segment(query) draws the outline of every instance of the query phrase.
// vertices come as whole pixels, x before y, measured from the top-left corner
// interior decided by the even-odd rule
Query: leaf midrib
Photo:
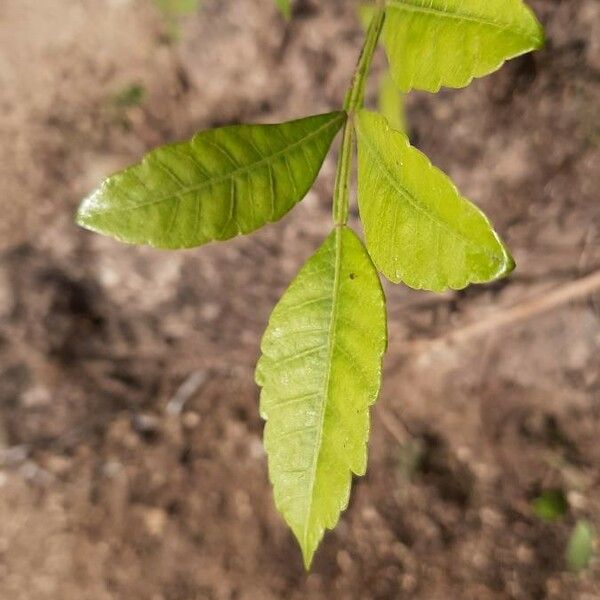
[[[314,486],[316,481],[319,461],[323,438],[323,432],[327,405],[330,397],[330,388],[333,359],[333,354],[335,347],[336,327],[342,255],[343,230],[340,226],[335,228],[335,250],[334,279],[332,289],[332,303],[329,326],[327,336],[327,367],[322,385],[323,395],[319,417],[316,440],[317,446],[314,452],[307,506],[303,537],[303,549],[308,548],[308,537],[314,499]]]
[[[421,13],[434,15],[439,17],[462,21],[469,21],[481,25],[517,34],[537,45],[540,42],[538,38],[520,27],[516,27],[509,23],[503,23],[482,17],[479,15],[465,11],[450,12],[432,5],[428,7],[417,4],[409,0],[387,0],[387,7],[395,10]]]
[[[359,126],[359,132],[366,148],[368,149],[372,156],[376,158],[380,168],[390,183],[391,186],[405,198],[414,210],[422,214],[440,228],[448,232],[451,236],[467,245],[472,247],[486,255],[501,266],[505,257],[504,253],[502,258],[488,250],[485,246],[479,245],[463,235],[463,234],[449,227],[448,224],[440,220],[434,215],[423,208],[412,194],[400,184],[396,181],[386,164],[384,159],[377,151],[366,135],[360,132]],[[434,168],[432,164],[429,168]]]
[[[199,192],[203,189],[235,178],[239,175],[244,175],[249,172],[273,161],[281,156],[285,156],[294,149],[300,146],[334,125],[345,118],[345,113],[339,113],[329,121],[300,139],[279,151],[269,155],[255,162],[236,169],[224,175],[213,178],[209,178],[199,184],[181,189],[175,192],[170,193],[166,196],[132,206],[120,208],[110,207],[107,210],[111,212],[127,212],[141,209],[168,201],[182,196],[189,193]]]

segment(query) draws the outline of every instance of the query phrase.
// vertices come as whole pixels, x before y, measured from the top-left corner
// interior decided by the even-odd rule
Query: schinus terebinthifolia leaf
[[[369,406],[375,402],[380,386],[382,357],[386,348],[387,333],[384,296],[377,273],[362,243],[352,231],[345,227],[336,227],[320,249],[310,258],[275,308],[262,341],[262,356],[257,367],[256,382],[262,387],[260,407],[262,417],[267,421],[264,435],[276,505],[299,541],[307,568],[325,530],[334,528],[341,512],[348,504],[352,474],[361,475],[366,471],[369,428]]]
[[[484,283],[503,277],[514,269],[514,261],[484,214],[473,204],[462,196],[447,175],[432,165],[425,155],[411,146],[406,135],[391,128],[381,115],[362,110],[357,118],[358,151],[359,155],[358,184],[360,214],[365,230],[367,248],[377,268],[394,283],[402,282],[414,288],[441,291],[448,289],[461,289],[472,283]]]
[[[544,33],[532,11],[520,0],[386,0],[386,20],[383,32],[383,41],[390,63],[392,75],[401,90],[407,92],[412,88],[433,92],[437,91],[443,86],[457,88],[466,87],[473,78],[487,75],[496,70],[507,60],[541,47],[544,42]]]
[[[187,142],[164,146],[150,152],[143,161],[108,178],[80,207],[76,220],[81,226],[128,243],[146,244],[160,248],[187,248],[252,232],[266,224],[280,219],[304,197],[316,178],[333,139],[346,119],[345,112],[335,112],[275,125],[237,125],[201,132]]]

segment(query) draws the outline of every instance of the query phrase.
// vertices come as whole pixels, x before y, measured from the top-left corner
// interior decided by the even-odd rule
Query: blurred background
[[[409,95],[405,109],[410,138],[489,214],[515,254],[519,269],[506,282],[438,296],[389,285],[390,343],[381,398],[373,411],[369,474],[355,483],[351,504],[334,533],[327,534],[310,575],[304,573],[296,544],[274,509],[262,446],[253,370],[268,314],[294,274],[327,234],[337,145],[310,195],[282,221],[242,240],[174,253],[126,246],[79,229],[72,222],[77,203],[106,176],[160,143],[187,138],[197,130],[234,122],[275,122],[338,108],[352,73],[363,38],[355,1],[297,0],[291,22],[284,21],[272,0],[0,0],[0,599],[49,600],[494,599],[599,599],[600,562],[595,553],[600,522],[600,9],[599,0],[531,0],[550,38],[546,50],[511,62],[505,68],[465,90]],[[378,55],[367,101],[374,107],[385,58]]]

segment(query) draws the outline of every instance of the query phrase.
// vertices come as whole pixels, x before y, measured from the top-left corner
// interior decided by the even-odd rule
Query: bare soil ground
[[[295,543],[274,509],[267,477],[253,369],[268,314],[290,279],[326,234],[335,156],[330,157],[313,192],[285,220],[250,237],[189,252],[167,253],[121,245],[75,228],[71,218],[78,201],[108,173],[138,159],[146,149],[214,125],[239,121],[272,122],[338,107],[356,59],[361,39],[353,2],[300,0],[293,23],[285,26],[268,0],[205,0],[199,13],[185,17],[177,43],[149,0],[1,0],[0,11],[0,595],[7,600],[82,600],[461,599],[600,599],[599,561],[579,576],[567,571],[563,553],[573,523],[583,517],[600,527],[600,294],[593,284],[582,295],[569,285],[600,270],[600,5],[597,0],[536,0],[532,3],[549,31],[547,48],[462,91],[410,95],[407,107],[412,139],[490,214],[516,255],[519,270],[506,282],[438,297],[388,285],[391,339],[381,400],[374,410],[369,474],[354,486],[351,505],[335,532],[327,536],[310,575],[305,575]],[[530,502],[543,490],[556,488],[566,492],[570,507],[563,519],[547,524],[534,516]],[[565,290],[568,301],[542,311],[553,290]],[[133,85],[145,90],[141,102],[127,101]],[[522,319],[513,307],[521,302],[530,302]],[[482,331],[463,328],[482,321],[491,325]]]

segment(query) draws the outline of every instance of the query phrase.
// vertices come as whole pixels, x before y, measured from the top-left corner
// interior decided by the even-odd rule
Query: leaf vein
[[[313,138],[317,137],[324,131],[338,125],[343,116],[339,115],[338,116],[285,148],[260,160],[236,169],[224,175],[208,179],[196,185],[182,188],[182,189],[168,194],[168,195],[132,206],[120,208],[111,207],[111,212],[127,212],[144,208],[154,205],[163,203],[189,193],[193,193],[198,192],[208,187],[217,185],[228,180],[248,173],[263,166],[266,163],[288,154],[299,147],[303,148],[303,144]],[[133,172],[134,166],[129,172]],[[136,174],[141,183],[142,181]]]

